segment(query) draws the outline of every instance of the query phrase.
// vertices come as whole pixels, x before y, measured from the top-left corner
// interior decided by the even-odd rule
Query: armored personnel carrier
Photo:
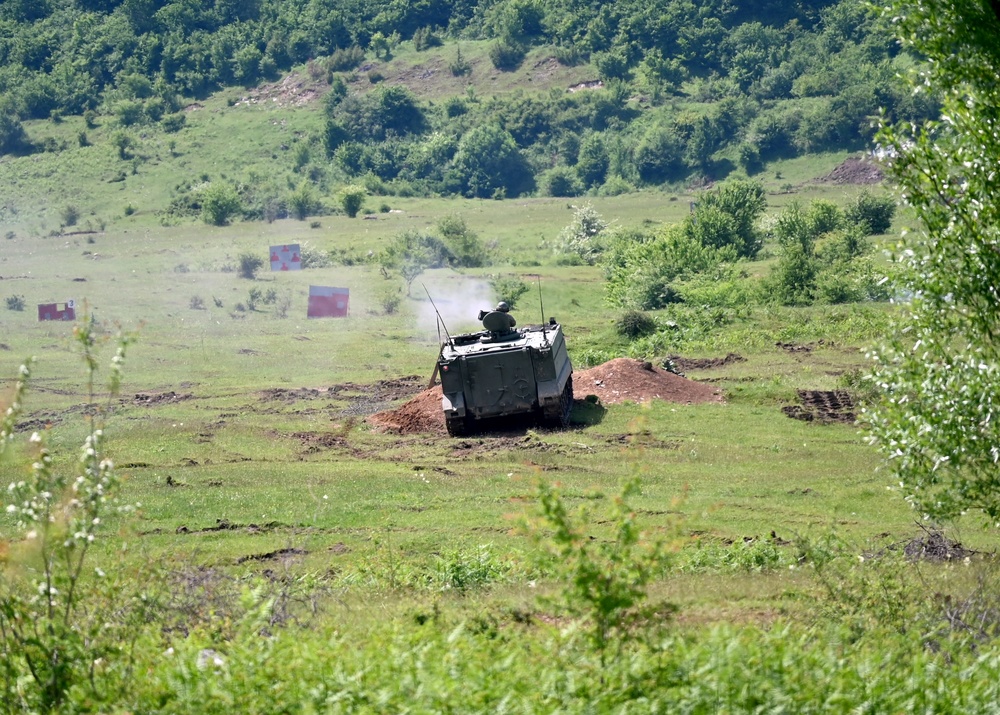
[[[448,433],[455,437],[482,430],[494,418],[522,415],[529,420],[556,427],[567,427],[573,402],[572,366],[568,356],[561,325],[552,317],[547,324],[514,328],[510,315],[500,310],[479,312],[485,330],[448,337],[437,360],[443,394],[442,404]]]

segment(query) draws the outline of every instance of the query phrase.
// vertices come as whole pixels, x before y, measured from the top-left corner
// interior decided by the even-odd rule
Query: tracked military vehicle
[[[531,421],[554,427],[568,427],[573,400],[572,367],[568,355],[561,325],[552,317],[547,324],[515,328],[509,314],[500,310],[479,312],[485,330],[449,337],[442,347],[437,366],[443,391],[442,405],[448,433],[455,437],[485,429],[496,418],[522,416]]]

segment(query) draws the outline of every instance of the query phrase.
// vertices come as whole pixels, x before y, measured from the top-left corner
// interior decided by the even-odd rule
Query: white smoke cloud
[[[424,275],[414,282],[412,293],[417,328],[421,338],[436,339],[438,331],[435,305],[450,335],[481,330],[483,325],[477,318],[480,309],[492,309],[496,304],[493,290],[485,279],[452,273],[437,275]],[[428,292],[432,301],[428,300]]]

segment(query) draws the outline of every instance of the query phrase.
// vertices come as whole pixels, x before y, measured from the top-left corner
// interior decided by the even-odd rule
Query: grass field
[[[575,199],[527,198],[500,201],[369,196],[364,219],[330,215],[213,227],[164,213],[187,183],[256,176],[291,190],[300,180],[290,157],[299,142],[319,152],[320,112],[282,97],[278,84],[256,93],[229,91],[189,107],[184,131],[138,133],[125,161],[111,147],[112,120],[27,123],[32,140],[63,149],[1,160],[0,389],[9,394],[23,359],[37,357],[13,447],[0,462],[3,484],[25,479],[35,455],[28,436],[41,431],[60,471],[71,471],[99,404],[125,503],[139,505],[133,514],[111,516],[88,562],[110,576],[86,604],[137,639],[128,658],[82,647],[80,681],[116,683],[135,700],[105,706],[139,712],[265,712],[625,712],[643,702],[689,712],[753,712],[765,702],[790,712],[972,711],[962,704],[989,702],[996,660],[962,644],[941,651],[940,617],[965,593],[986,599],[977,613],[994,614],[989,570],[871,560],[925,533],[865,439],[863,424],[789,418],[804,405],[800,391],[849,391],[858,405],[864,400],[865,350],[890,330],[893,304],[756,306],[712,318],[691,307],[689,321],[655,343],[631,343],[614,329],[620,311],[606,303],[601,267],[560,263],[552,244],[582,202],[619,227],[667,226],[686,217],[698,191],[681,188]],[[398,406],[427,385],[440,344],[431,296],[451,333],[477,328],[475,313],[495,301],[489,281],[509,274],[532,286],[515,309],[520,324],[557,316],[577,370],[620,356],[695,361],[685,377],[721,390],[720,404],[577,404],[570,429],[559,432],[530,425],[459,440],[434,432],[398,434],[376,430],[365,417]],[[639,529],[668,546],[667,569],[651,580],[649,595],[674,605],[651,619],[620,622],[615,657],[588,638],[599,609],[628,614],[628,607],[599,605],[576,622],[556,604],[573,590],[572,566],[588,559],[573,551],[555,566],[538,558],[556,537],[523,526],[539,512],[540,484],[557,484],[562,506],[588,510],[580,541],[612,554],[589,583],[631,579],[638,555],[615,553],[624,532],[615,496],[635,476],[642,486],[627,502]],[[409,287],[368,260],[404,230],[433,228],[447,215],[458,215],[488,245],[493,264],[482,269],[426,271]],[[848,155],[836,152],[773,163],[760,174],[771,215],[795,201],[825,199],[844,206],[865,187],[823,181]],[[71,322],[38,322],[35,305],[69,300],[97,323],[103,380],[118,330],[134,335],[119,396],[90,395]],[[291,242],[344,259],[327,268],[239,277],[240,256]],[[435,100],[461,90],[462,82],[425,57],[402,50],[376,68],[389,83],[423,76],[421,98]],[[519,73],[484,80],[503,93],[525,85],[542,92],[589,79],[588,67],[555,68],[530,55]],[[32,544],[7,513],[0,515],[1,587],[28,573]],[[350,316],[315,320],[305,317],[309,285],[349,287]],[[985,552],[993,540],[970,516],[954,539]],[[28,700],[25,670],[0,670],[0,686]],[[745,273],[765,277],[777,261],[777,246],[767,245]],[[67,695],[79,712],[100,709],[100,698],[84,688]],[[486,45],[461,45],[475,72],[486,71]],[[890,233],[873,238],[878,258],[910,218],[899,214]],[[153,603],[158,610],[138,627],[126,620]],[[25,655],[3,636],[5,664]],[[830,539],[841,539],[833,566],[822,555]],[[54,640],[86,632],[86,615]],[[214,652],[233,666],[203,667]],[[137,608],[134,594],[148,587],[151,601]],[[63,219],[70,206],[80,212],[72,226]],[[576,383],[578,400],[593,386]]]

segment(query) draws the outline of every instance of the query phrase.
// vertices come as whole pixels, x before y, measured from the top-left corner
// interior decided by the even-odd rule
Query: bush
[[[895,200],[890,196],[875,196],[865,189],[849,204],[845,212],[847,221],[862,227],[868,235],[884,234],[889,230],[896,211]]]
[[[303,221],[311,214],[317,210],[319,203],[312,186],[307,180],[303,180],[295,191],[290,194],[288,198],[288,204],[290,215],[298,220]]]
[[[508,39],[500,39],[493,43],[489,49],[489,56],[492,63],[495,68],[502,71],[511,71],[516,70],[526,55],[526,49],[522,44],[516,41]]]
[[[332,260],[328,252],[315,248],[309,242],[304,242],[300,244],[300,252],[301,268],[303,269],[328,267],[332,264]]]
[[[539,182],[539,186],[542,194],[553,197],[573,197],[578,196],[584,192],[584,187],[575,170],[565,166],[561,166],[550,169],[541,175]]]
[[[243,278],[253,281],[256,277],[256,272],[262,267],[264,262],[262,258],[255,253],[245,252],[238,255],[238,275]]]
[[[498,301],[503,301],[507,303],[511,310],[515,309],[518,300],[529,290],[529,286],[519,277],[511,275],[504,276],[495,276],[490,278],[490,284],[493,289]]]
[[[485,246],[476,233],[468,227],[464,219],[456,214],[451,214],[440,219],[438,223],[438,229],[448,247],[454,255],[453,264],[462,267],[479,267],[489,263],[489,257]]]
[[[456,55],[454,60],[449,65],[449,69],[454,76],[463,76],[470,73],[472,68],[470,63],[463,57],[460,46],[456,50]]]
[[[201,217],[206,224],[220,226],[228,224],[231,217],[239,213],[241,209],[241,201],[235,190],[231,186],[219,183],[210,185],[202,191],[201,200]]]
[[[632,340],[655,332],[657,326],[655,320],[650,316],[644,312],[635,310],[629,310],[622,314],[615,322],[615,330],[621,336]]]
[[[77,224],[80,216],[80,211],[78,207],[72,204],[64,206],[61,212],[61,219],[63,226],[73,226]]]
[[[326,62],[327,69],[332,72],[353,70],[364,60],[365,52],[358,46],[356,45],[346,49],[336,49]]]
[[[6,298],[6,305],[8,310],[17,311],[23,311],[25,307],[25,299],[23,295],[11,295]]]
[[[341,205],[346,215],[351,218],[356,217],[363,207],[367,193],[366,189],[362,186],[356,185],[350,185],[343,188],[339,195]]]
[[[562,255],[575,256],[587,264],[593,265],[599,257],[603,249],[601,238],[609,225],[593,207],[590,203],[575,208],[573,221],[562,230],[557,238],[555,249],[556,253]]]

